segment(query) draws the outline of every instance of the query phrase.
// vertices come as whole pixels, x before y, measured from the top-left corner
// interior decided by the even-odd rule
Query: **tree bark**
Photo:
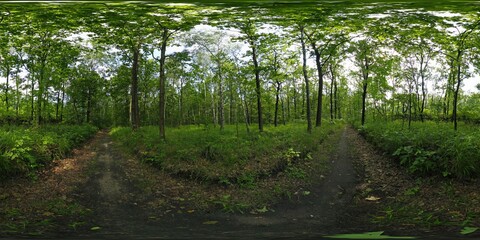
[[[306,51],[304,33],[304,27],[300,26],[301,37],[300,37],[302,49],[302,55],[303,63],[302,67],[304,78],[306,91],[306,97],[305,95],[306,101],[307,121],[307,130],[310,134],[312,131],[311,113],[310,104],[310,99],[309,84],[307,68],[307,64]]]
[[[275,104],[274,121],[274,126],[277,127],[278,125],[278,118],[279,102],[279,95],[281,84],[281,83],[277,81],[276,84],[275,100]]]
[[[10,70],[10,65],[7,64],[6,69],[6,80],[5,95],[6,111],[7,114],[9,110],[9,100],[8,96],[9,86],[10,73],[11,69]]]
[[[131,126],[134,131],[138,129],[140,125],[139,114],[138,92],[138,72],[139,54],[139,50],[140,52],[139,45],[133,47],[133,57],[131,75],[131,107],[130,111],[131,117]]]
[[[363,77],[362,100],[362,106],[361,121],[361,125],[364,126],[365,122],[366,104],[366,99],[368,86],[369,70],[369,64],[368,58],[369,57],[365,56],[364,61]]]
[[[319,79],[318,92],[317,104],[316,123],[316,127],[321,127],[322,115],[323,93],[323,78],[324,76],[323,71],[323,67],[320,60],[320,53],[316,47],[314,42],[312,42],[312,46],[314,50],[315,56],[315,60],[317,68],[317,71]]]
[[[223,100],[224,102],[223,95],[223,80],[221,60],[217,60],[218,71],[219,83],[219,98],[218,102],[219,114],[219,118],[220,130],[223,131],[224,129],[225,122],[224,111],[224,105]]]
[[[334,117],[334,91],[335,79],[335,75],[334,70],[332,64],[330,64],[331,81],[330,90],[330,119],[333,123]]]
[[[457,77],[457,81],[454,93],[453,104],[453,112],[452,116],[454,124],[454,129],[456,132],[458,127],[457,118],[457,110],[458,98],[461,82],[461,60],[463,52],[460,50],[457,51],[457,56],[456,60],[457,66],[456,73]]]
[[[251,45],[252,53],[252,57],[254,65],[255,76],[256,90],[257,102],[258,122],[259,131],[263,133],[263,118],[262,114],[261,95],[261,90],[260,75],[260,71],[257,58],[257,50],[254,42],[252,39],[250,43]]]
[[[162,42],[160,52],[160,65],[159,88],[158,87],[159,94],[159,133],[160,137],[162,140],[166,140],[165,127],[165,103],[166,105],[165,96],[165,86],[166,82],[165,67],[166,51],[167,43],[169,36],[169,30],[164,28],[162,32]]]

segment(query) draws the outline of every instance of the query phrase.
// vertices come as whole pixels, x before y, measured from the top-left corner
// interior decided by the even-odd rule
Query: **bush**
[[[381,150],[393,156],[412,173],[425,174],[440,174],[444,176],[448,176],[452,175],[461,178],[467,178],[477,176],[480,172],[480,134],[480,129],[470,125],[462,124],[456,133],[451,124],[446,123],[424,122],[426,123],[415,122],[409,129],[400,122],[391,122],[389,123],[382,123],[366,124],[359,132],[370,142]]]
[[[98,129],[90,125],[79,125],[75,126],[63,125],[47,125],[36,128],[30,128],[14,126],[4,126],[0,128],[0,179],[15,175],[22,174],[31,173],[40,167],[45,165],[54,159],[59,159],[64,157],[73,147],[77,146],[93,135]]]

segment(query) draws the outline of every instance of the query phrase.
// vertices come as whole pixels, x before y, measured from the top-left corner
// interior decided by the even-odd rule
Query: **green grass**
[[[38,168],[48,164],[51,160],[63,158],[69,151],[91,137],[98,129],[90,125],[46,125],[36,128],[30,128],[15,126],[4,126],[0,127],[0,179],[20,174],[33,174]]]
[[[382,151],[394,157],[413,174],[434,175],[452,176],[462,178],[467,178],[479,176],[480,171],[480,128],[472,125],[461,124],[457,133],[453,129],[452,124],[448,123],[424,122],[426,123],[417,122],[413,123],[410,129],[399,121],[396,122],[367,124],[359,130],[364,137]]]
[[[136,132],[132,132],[130,128],[114,128],[111,132],[113,137],[132,153],[140,155],[143,160],[166,171],[171,174],[201,181],[226,185],[237,185],[246,188],[253,188],[258,179],[266,178],[284,171],[294,178],[305,178],[305,173],[295,167],[295,163],[312,160],[311,154],[316,151],[321,142],[340,125],[328,125],[314,130],[312,134],[307,134],[305,124],[292,124],[278,127],[267,127],[264,132],[253,131],[249,133],[245,131],[237,132],[235,126],[226,126],[225,130],[221,131],[217,128],[206,129],[198,126],[184,126],[180,128],[167,129],[167,142],[160,141],[157,127],[142,127]]]

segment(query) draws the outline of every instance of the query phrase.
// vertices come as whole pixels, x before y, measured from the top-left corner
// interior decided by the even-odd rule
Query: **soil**
[[[380,231],[396,235],[446,236],[460,238],[458,224],[447,227],[443,225],[433,226],[426,221],[413,222],[406,220],[412,215],[395,215],[395,221],[388,221],[385,209],[400,204],[408,205],[407,201],[411,201],[427,211],[454,212],[458,215],[456,221],[464,221],[467,214],[460,203],[453,207],[444,205],[453,203],[433,199],[442,195],[435,180],[419,182],[392,161],[376,151],[351,128],[346,127],[341,134],[335,147],[329,156],[330,170],[328,174],[316,176],[308,191],[298,192],[298,201],[291,202],[286,199],[272,206],[266,211],[229,214],[218,211],[197,211],[194,199],[183,199],[183,193],[202,184],[191,181],[175,179],[146,164],[139,164],[139,160],[126,156],[113,142],[107,132],[100,132],[81,149],[75,150],[70,158],[59,161],[39,175],[38,180],[33,182],[28,179],[16,179],[0,184],[0,237],[30,237],[37,234],[47,238],[115,238],[139,239],[154,238],[182,239],[217,238],[247,239],[256,238],[312,238],[341,233]],[[465,205],[479,200],[478,182],[469,183],[450,181],[449,186],[469,193],[470,199]],[[469,218],[470,226],[479,226],[478,218]],[[58,209],[59,204],[68,207],[69,211]],[[461,195],[454,190],[452,196]],[[475,233],[469,237],[480,237]],[[209,191],[208,186],[201,194]],[[478,205],[471,212],[478,211]],[[413,191],[413,195],[403,193]]]

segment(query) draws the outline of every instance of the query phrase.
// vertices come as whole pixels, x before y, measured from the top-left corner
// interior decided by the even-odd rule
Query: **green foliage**
[[[413,123],[410,129],[403,128],[402,122],[378,123],[372,124],[366,124],[360,131],[368,140],[381,150],[393,156],[399,160],[400,164],[408,168],[409,172],[421,174],[441,174],[444,176],[454,176],[462,178],[474,177],[480,173],[480,143],[478,140],[480,137],[480,130],[476,127],[467,125],[461,126],[460,131],[455,131],[446,123],[436,123],[432,122],[418,123]]]
[[[74,126],[66,125],[47,125],[39,128],[31,128],[7,126],[0,127],[0,178],[4,178],[18,174],[32,173],[37,169],[54,159],[59,159],[65,156],[73,147],[77,146],[93,135],[98,129],[90,125],[78,125]]]
[[[231,213],[238,212],[242,213],[250,206],[246,205],[248,204],[236,203],[232,200],[230,195],[224,195],[219,198],[219,199],[214,201],[215,204],[220,205],[223,211],[227,213]]]
[[[392,155],[398,157],[400,160],[400,164],[408,167],[408,170],[412,173],[427,173],[436,170],[437,166],[436,165],[437,161],[433,161],[433,157],[436,153],[433,151],[426,151],[421,148],[416,148],[412,146],[404,146],[406,147],[401,147],[396,150]]]
[[[311,160],[311,153],[315,151],[321,142],[336,128],[342,125],[325,125],[324,127],[315,129],[312,134],[308,134],[302,124],[293,124],[274,128],[266,128],[264,132],[241,132],[237,133],[234,126],[226,126],[222,132],[217,129],[207,129],[196,126],[184,126],[180,128],[167,130],[168,138],[166,142],[160,141],[157,127],[143,127],[134,132],[129,128],[122,127],[112,129],[111,133],[114,138],[122,144],[124,148],[135,154],[139,154],[143,160],[152,164],[174,175],[216,183],[228,186],[237,185],[243,188],[254,188],[257,179],[268,177],[286,171],[291,178],[304,179],[307,174],[302,170],[294,166],[298,163]]]
[[[475,232],[480,228],[474,227],[464,227],[461,231],[460,233],[463,235],[467,235]]]

